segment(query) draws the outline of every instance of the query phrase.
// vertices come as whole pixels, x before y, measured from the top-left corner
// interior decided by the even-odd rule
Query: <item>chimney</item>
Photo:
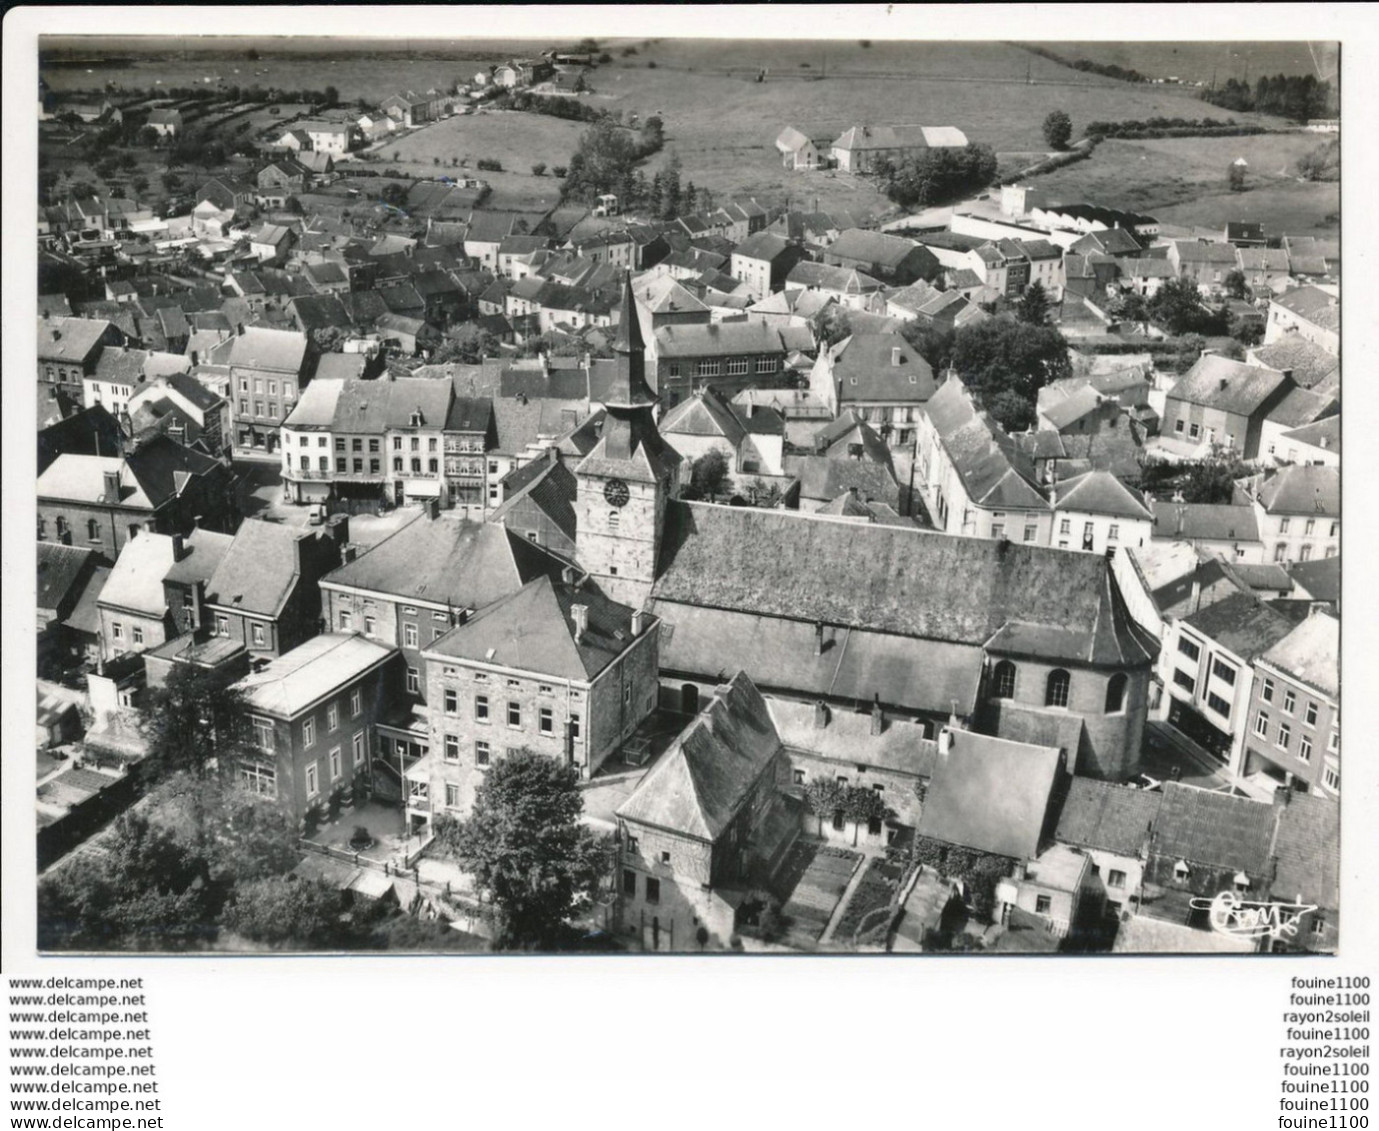
[[[871,710],[871,722],[870,733],[874,736],[882,734],[885,728],[885,716],[879,700],[879,694],[875,694]]]
[[[106,470],[104,474],[104,500],[108,502],[118,502],[120,498],[120,470]]]
[[[190,363],[193,368],[197,366],[199,362],[199,351],[193,349],[190,353]]]
[[[573,587],[576,583],[578,572],[576,568],[572,565],[567,565],[562,568],[562,581],[565,585]]]
[[[357,546],[350,544],[346,544],[342,549],[341,557],[342,559],[342,564],[347,564],[351,563],[356,559],[357,553]]]
[[[1201,597],[1201,585],[1200,574],[1195,572],[1192,581],[1190,597],[1190,607],[1194,613],[1198,611]]]
[[[1116,554],[1116,547],[1113,545],[1108,545],[1105,551],[1105,557],[1108,562],[1114,562]]]
[[[814,654],[817,656],[822,655],[824,639],[824,625],[821,620],[815,622],[814,639]]]
[[[829,716],[829,708],[823,700],[816,700],[813,709],[813,725],[815,730],[821,730],[827,727]]]
[[[1025,860],[1015,862],[1012,877],[1016,882],[1020,882],[1026,879],[1027,873],[1027,866]]]
[[[588,627],[588,606],[574,603],[571,607],[571,615],[575,628],[574,638],[576,643],[582,643]]]
[[[237,324],[237,335],[242,337],[245,333],[245,324],[241,322]]]
[[[174,561],[181,561],[187,556],[185,542],[183,535],[175,533],[172,537],[172,545]]]
[[[343,547],[349,542],[350,519],[348,514],[342,513],[331,516],[327,525],[330,536],[337,546]]]
[[[945,726],[940,729],[938,737],[938,752],[940,756],[946,757],[950,754],[953,744],[953,732],[949,727]]]
[[[633,611],[631,619],[631,633],[633,637],[638,637],[643,633],[645,624],[645,612],[641,609],[637,609]]]

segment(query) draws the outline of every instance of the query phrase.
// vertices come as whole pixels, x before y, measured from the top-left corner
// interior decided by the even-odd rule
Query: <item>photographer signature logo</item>
[[[1223,891],[1211,899],[1194,898],[1189,905],[1196,910],[1206,910],[1211,927],[1215,932],[1240,938],[1255,939],[1266,937],[1274,939],[1291,939],[1297,935],[1302,917],[1316,909],[1316,905],[1247,901],[1233,891]]]

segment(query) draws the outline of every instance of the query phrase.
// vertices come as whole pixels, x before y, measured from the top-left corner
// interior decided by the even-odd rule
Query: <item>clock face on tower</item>
[[[605,499],[613,507],[620,508],[626,505],[630,496],[629,489],[626,483],[620,479],[614,478],[607,481],[604,490]]]

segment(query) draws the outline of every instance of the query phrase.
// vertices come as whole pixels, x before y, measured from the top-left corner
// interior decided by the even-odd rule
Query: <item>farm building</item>
[[[849,172],[863,173],[872,171],[882,159],[897,161],[921,155],[931,148],[963,148],[969,143],[962,131],[953,127],[904,126],[887,127],[853,126],[832,143],[830,155],[841,170]]]
[[[820,163],[820,151],[812,140],[794,127],[786,127],[776,139],[776,148],[782,156],[784,167],[796,169],[805,168],[816,168]]]

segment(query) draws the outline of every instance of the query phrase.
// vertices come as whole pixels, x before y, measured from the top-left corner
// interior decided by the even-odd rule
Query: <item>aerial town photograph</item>
[[[37,99],[37,527],[36,946],[40,953],[910,955],[1336,954],[1340,948],[1340,44],[1328,42],[382,38],[69,35],[40,38]]]

